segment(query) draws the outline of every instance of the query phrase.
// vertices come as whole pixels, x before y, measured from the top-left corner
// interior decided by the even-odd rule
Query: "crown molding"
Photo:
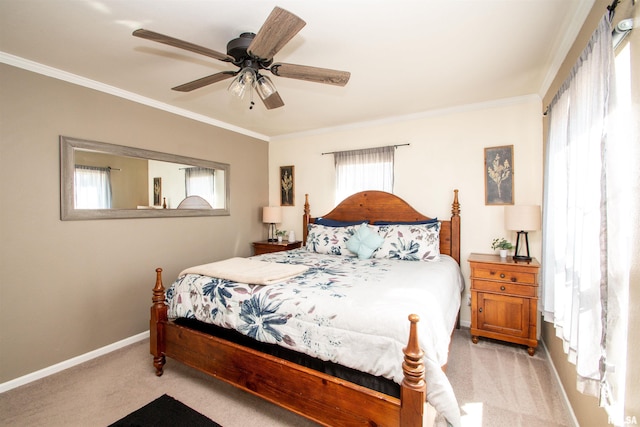
[[[265,135],[251,131],[246,129],[177,107],[131,92],[74,74],[48,66],[13,55],[0,51],[0,62],[19,68],[91,89],[115,96],[144,105],[214,126],[268,142],[270,138]]]

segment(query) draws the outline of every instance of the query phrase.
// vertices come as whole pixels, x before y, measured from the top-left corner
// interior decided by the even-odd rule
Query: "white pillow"
[[[330,227],[311,223],[308,227],[306,246],[307,251],[325,254],[344,255],[351,256],[355,254],[347,249],[347,242],[355,232],[359,225],[355,225],[343,227]]]
[[[437,261],[440,259],[439,244],[439,238],[441,223],[437,222],[430,224],[417,224],[413,225],[399,224],[378,226],[380,235],[384,237],[384,241],[381,246],[374,254],[374,258],[383,258],[418,261]]]

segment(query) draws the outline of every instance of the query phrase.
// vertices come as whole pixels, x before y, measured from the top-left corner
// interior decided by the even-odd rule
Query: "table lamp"
[[[528,231],[532,231],[539,230],[541,225],[541,213],[540,206],[536,205],[511,205],[505,207],[504,215],[505,221],[505,229],[510,230],[517,231],[517,237],[513,259],[515,261],[524,261],[528,262],[532,259],[529,252]],[[526,255],[521,252],[521,237],[523,236],[523,243],[526,249]]]
[[[273,242],[277,241],[276,234],[276,223],[281,223],[282,219],[282,211],[280,207],[273,207],[269,206],[267,207],[263,207],[263,223],[269,223],[268,240],[269,242]]]

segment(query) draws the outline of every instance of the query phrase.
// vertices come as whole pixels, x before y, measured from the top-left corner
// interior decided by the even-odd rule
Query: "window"
[[[335,199],[336,205],[347,197],[360,191],[369,190],[377,190],[389,192],[393,192],[394,164],[394,146],[358,150],[335,152],[334,156],[336,172],[336,186]]]
[[[112,196],[110,174],[110,168],[96,167],[76,165],[74,178],[75,182],[74,188],[75,206],[76,209],[110,209],[112,206]]]
[[[212,207],[216,206],[214,190],[215,170],[208,168],[193,167],[185,169],[185,181],[186,197],[196,195],[205,199]]]

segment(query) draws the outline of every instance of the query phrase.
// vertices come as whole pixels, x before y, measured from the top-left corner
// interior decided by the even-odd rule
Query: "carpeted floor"
[[[225,427],[316,426],[312,422],[173,361],[168,358],[164,376],[155,377],[148,349],[148,340],[141,342],[43,379],[0,394],[0,425],[7,426],[107,426],[165,394],[169,395]],[[529,356],[523,347],[484,340],[475,345],[471,343],[468,328],[455,331],[447,372],[461,408],[464,427],[564,427],[573,425],[548,361],[541,347],[534,357]]]
[[[540,343],[534,357],[529,356],[525,347],[481,338],[478,344],[472,344],[468,328],[455,331],[451,351],[452,356],[447,369],[447,374],[451,382],[461,409],[464,427],[567,427],[574,425],[566,407],[546,353]]]

